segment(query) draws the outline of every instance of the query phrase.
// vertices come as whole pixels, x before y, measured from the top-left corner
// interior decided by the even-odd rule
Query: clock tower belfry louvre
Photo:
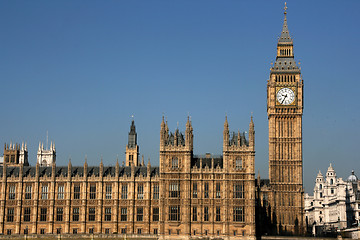
[[[303,212],[304,208],[303,197],[304,193],[303,186],[302,153],[302,125],[303,103],[303,82],[300,69],[295,62],[293,48],[293,41],[288,31],[286,5],[285,3],[284,19],[283,28],[277,46],[277,53],[276,60],[270,71],[270,77],[267,83],[267,110],[269,126],[269,176],[271,192],[269,197],[269,201],[271,208],[271,216],[272,222],[276,229],[280,233],[301,234],[304,224]]]

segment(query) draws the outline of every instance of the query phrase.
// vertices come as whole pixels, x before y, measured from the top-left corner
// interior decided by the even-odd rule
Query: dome
[[[353,169],[351,174],[347,179],[348,182],[354,182],[358,181],[358,179],[356,175],[355,176],[354,171]]]

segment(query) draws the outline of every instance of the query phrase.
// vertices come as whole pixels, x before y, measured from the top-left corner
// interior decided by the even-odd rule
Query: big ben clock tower
[[[271,68],[270,75],[267,85],[267,110],[269,125],[269,176],[272,193],[270,197],[272,220],[274,225],[279,233],[301,234],[304,226],[303,180],[302,159],[302,125],[303,103],[303,82],[300,69],[297,65],[294,59],[293,42],[288,30],[287,21],[286,2],[285,5],[283,28],[277,46],[277,55],[275,63]]]

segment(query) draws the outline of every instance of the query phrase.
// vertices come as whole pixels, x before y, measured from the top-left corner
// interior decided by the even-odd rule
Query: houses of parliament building
[[[293,43],[288,31],[285,7],[285,16],[282,32],[278,41],[276,63],[272,66],[267,84],[267,108],[269,124],[269,179],[255,179],[255,132],[252,116],[246,132],[231,132],[227,118],[223,127],[223,148],[222,155],[194,155],[193,142],[193,128],[189,117],[186,123],[185,131],[170,132],[166,120],[162,119],[160,127],[160,139],[159,166],[154,167],[139,158],[139,148],[135,123],[131,122],[126,149],[126,163],[105,167],[101,161],[99,166],[88,166],[86,159],[83,166],[73,166],[70,160],[67,166],[57,166],[55,143],[47,150],[39,143],[36,166],[29,166],[27,149],[26,145],[5,144],[3,164],[0,168],[0,234],[121,234],[152,235],[161,238],[176,238],[186,239],[202,237],[230,239],[255,239],[261,221],[269,221],[265,225],[273,227],[274,234],[285,232],[291,234],[301,234],[304,227],[303,213],[304,209],[302,179],[302,133],[303,85],[300,70],[294,60]]]

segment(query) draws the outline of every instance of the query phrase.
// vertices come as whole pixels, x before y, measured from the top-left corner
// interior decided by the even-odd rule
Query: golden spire
[[[286,4],[288,3],[285,2],[284,12],[285,16],[287,14],[286,9],[287,11],[287,5]]]

